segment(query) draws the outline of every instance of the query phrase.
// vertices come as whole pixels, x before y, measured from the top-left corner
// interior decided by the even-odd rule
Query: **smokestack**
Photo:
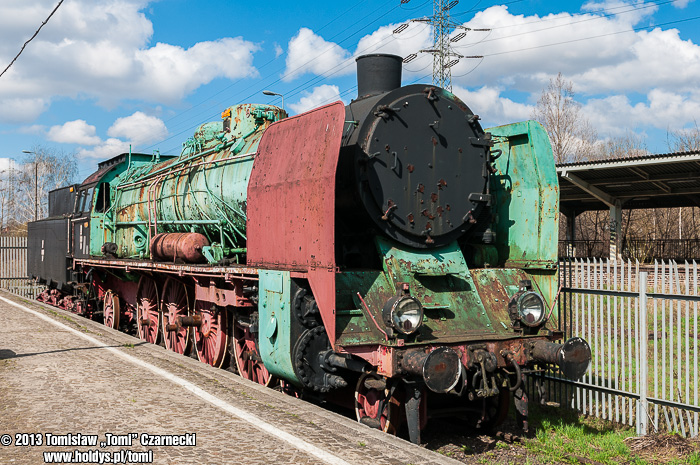
[[[401,87],[402,57],[388,54],[368,54],[357,58],[358,99],[387,92],[395,89]]]

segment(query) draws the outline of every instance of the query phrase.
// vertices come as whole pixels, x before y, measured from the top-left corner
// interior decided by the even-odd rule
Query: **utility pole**
[[[35,160],[35,210],[34,221],[37,221],[38,217],[38,161]]]
[[[482,59],[484,56],[465,56],[457,53],[451,45],[466,37],[468,31],[490,31],[490,29],[472,29],[456,23],[450,19],[450,11],[459,4],[459,0],[433,0],[433,15],[430,17],[410,20],[413,22],[421,22],[433,26],[433,48],[420,50],[419,53],[431,53],[433,57],[433,85],[452,91],[451,76],[451,68],[464,58],[473,59],[473,58]],[[417,57],[416,53],[408,55],[403,62],[408,63]],[[401,25],[394,30],[395,35],[406,29],[408,25]],[[462,31],[452,37],[452,33],[457,30]],[[411,0],[401,0],[401,3],[407,3]]]
[[[454,0],[448,4],[448,0],[434,0],[432,22],[434,32],[433,36],[434,47],[431,53],[433,53],[433,83],[437,86],[445,88],[451,91],[451,67],[450,63],[454,60],[458,61],[461,56],[453,51],[449,42],[451,30],[450,24],[449,11],[458,2]]]
[[[35,208],[34,221],[37,221],[38,217],[38,162],[37,155],[35,152],[31,151],[26,151],[26,150],[22,153],[29,154],[34,154],[35,156],[34,164],[35,166],[35,203]]]

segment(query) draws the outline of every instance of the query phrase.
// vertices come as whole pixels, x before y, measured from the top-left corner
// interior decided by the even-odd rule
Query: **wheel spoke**
[[[164,285],[163,298],[161,302],[161,310],[163,317],[162,331],[167,349],[182,354],[188,353],[190,349],[191,331],[189,327],[180,327],[174,331],[168,330],[168,325],[177,324],[179,317],[185,317],[191,315],[187,290],[185,285],[170,277]]]
[[[227,319],[225,310],[217,310],[211,303],[197,301],[195,304],[195,314],[201,317],[201,324],[198,328],[194,328],[195,347],[199,360],[216,367],[221,367],[225,362],[227,350],[228,338],[226,332]]]
[[[118,329],[119,325],[120,312],[119,297],[110,290],[105,293],[103,300],[103,306],[104,324],[109,327],[114,329]]]
[[[233,334],[234,338],[233,345],[235,360],[240,376],[266,386],[270,385],[274,379],[260,360],[260,355],[255,338],[246,326],[242,325],[239,321],[235,321]]]
[[[157,343],[159,331],[159,324],[160,320],[159,316],[158,301],[159,303],[157,286],[155,282],[152,278],[146,276],[142,276],[139,282],[137,293],[137,320],[139,337],[143,340],[152,343]]]
[[[370,373],[366,373],[359,378],[355,392],[355,404],[356,416],[358,421],[374,427],[388,433],[397,435],[399,427],[399,422],[401,418],[401,409],[403,405],[398,396],[397,389],[397,383],[390,379],[386,379],[386,388],[382,389],[368,388],[364,385],[367,378],[379,380],[383,379],[381,376]]]

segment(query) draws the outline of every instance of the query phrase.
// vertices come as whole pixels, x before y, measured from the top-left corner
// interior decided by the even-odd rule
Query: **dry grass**
[[[642,437],[628,437],[624,441],[634,455],[647,462],[652,463],[700,463],[700,441],[684,438],[678,435],[670,434],[655,434]]]

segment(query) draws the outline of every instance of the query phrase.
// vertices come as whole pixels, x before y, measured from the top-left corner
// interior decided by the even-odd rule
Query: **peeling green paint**
[[[269,125],[285,116],[284,111],[274,106],[253,104],[243,104],[231,107],[224,112],[224,121],[205,123],[196,130],[194,136],[184,143],[180,156],[145,166],[132,163],[128,169],[123,169],[120,178],[110,180],[114,204],[112,209],[104,215],[105,227],[111,231],[111,241],[120,244],[119,258],[148,258],[150,239],[158,232],[196,232],[206,235],[211,245],[219,244],[225,256],[232,256],[245,246],[246,226],[247,186],[257,147],[264,131]],[[157,221],[157,231],[149,227],[149,218]],[[98,252],[105,240],[95,239]]]
[[[493,163],[497,171],[491,178],[491,191],[495,199],[492,209],[495,219],[496,244],[501,261],[508,267],[555,270],[557,266],[558,219],[559,209],[559,191],[558,180],[550,143],[546,132],[540,124],[534,121],[528,121],[487,129],[492,133],[495,143],[493,150],[502,150],[501,156]]]

